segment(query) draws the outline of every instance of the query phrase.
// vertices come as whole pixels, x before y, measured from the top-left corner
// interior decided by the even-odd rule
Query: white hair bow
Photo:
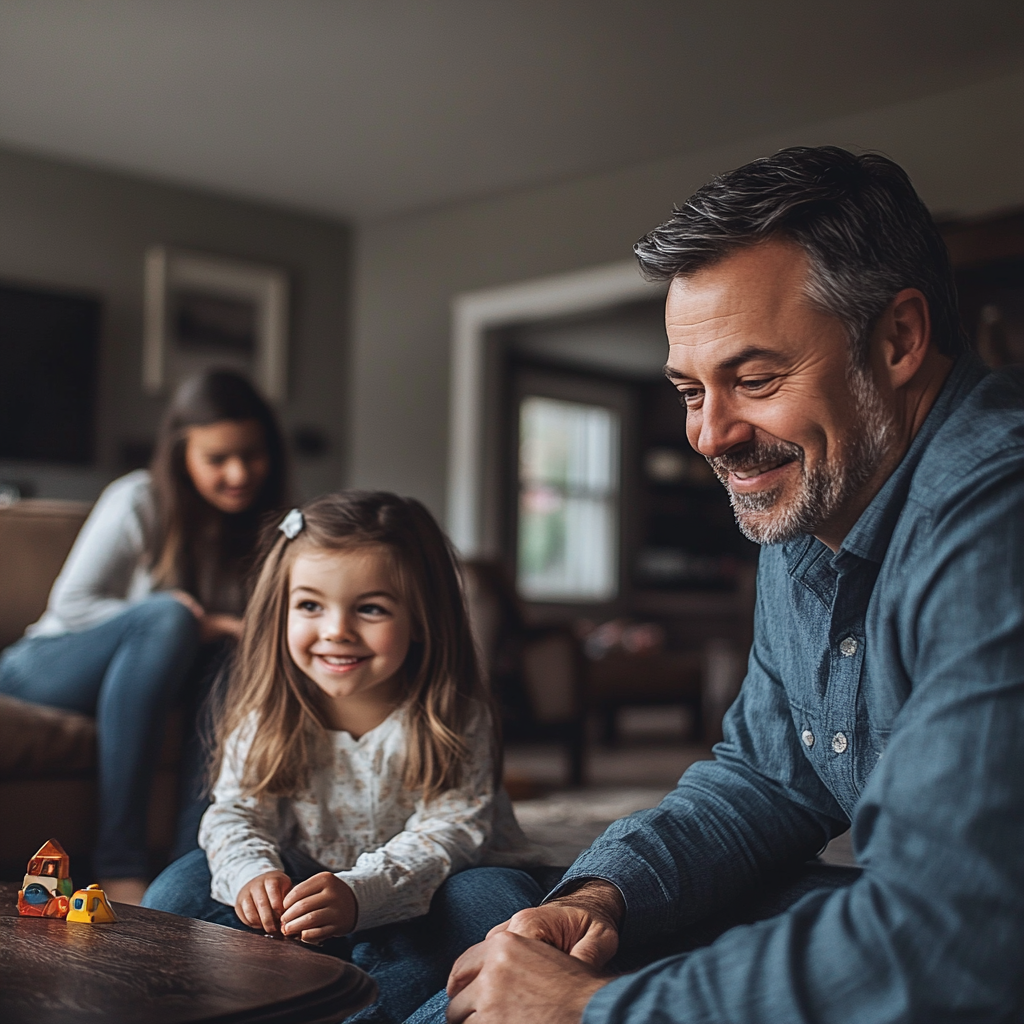
[[[286,515],[279,525],[278,529],[285,535],[288,540],[292,540],[304,529],[305,523],[303,513],[297,508],[293,508]]]

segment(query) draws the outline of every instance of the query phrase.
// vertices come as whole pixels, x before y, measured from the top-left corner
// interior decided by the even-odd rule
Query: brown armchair
[[[581,786],[585,775],[585,742],[584,661],[579,641],[569,628],[558,626],[529,626],[515,591],[501,563],[471,559],[464,563],[467,603],[483,666],[501,709],[504,737],[519,741],[555,741],[564,745],[568,759],[570,783]]]
[[[96,830],[95,766],[96,762],[95,725],[89,716],[43,707],[0,695],[0,864],[0,873],[19,878],[27,858],[49,838],[57,838],[72,858],[90,854]],[[83,502],[27,500],[0,509],[0,649],[15,641],[44,610],[49,591],[91,506]],[[176,809],[176,766],[180,740],[180,721],[174,716],[170,717],[159,770],[155,778],[150,803],[148,844],[156,857],[171,847]]]

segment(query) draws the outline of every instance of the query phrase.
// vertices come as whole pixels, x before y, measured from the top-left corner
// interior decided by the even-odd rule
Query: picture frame
[[[144,285],[143,388],[153,395],[172,389],[186,377],[213,368],[234,369],[248,377],[271,402],[279,404],[286,399],[289,284],[287,274],[282,269],[221,256],[155,244],[145,252]]]

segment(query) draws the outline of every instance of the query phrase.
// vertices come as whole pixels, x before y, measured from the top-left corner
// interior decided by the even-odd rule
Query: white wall
[[[672,207],[714,174],[789,144],[831,144],[882,151],[905,166],[937,217],[971,216],[1024,205],[1024,72],[946,93],[751,140],[745,143],[578,180],[364,225],[356,233],[349,482],[357,486],[387,488],[422,498],[439,516],[444,513],[448,411],[450,302],[458,293],[629,258],[634,240],[667,217]],[[680,109],[680,125],[685,128],[686,109]]]
[[[282,412],[286,423],[321,426],[332,443],[326,456],[296,463],[297,491],[307,495],[338,487],[345,474],[349,308],[351,233],[346,224],[199,191],[147,182],[130,177],[0,150],[0,279],[95,293],[103,302],[98,402],[97,461],[92,467],[68,467],[0,461],[0,479],[28,480],[42,497],[91,498],[122,469],[120,453],[123,442],[152,440],[164,400],[145,395],[141,385],[143,254],[148,245],[164,243],[225,254],[281,266],[288,272],[293,289],[289,362],[289,397]]]

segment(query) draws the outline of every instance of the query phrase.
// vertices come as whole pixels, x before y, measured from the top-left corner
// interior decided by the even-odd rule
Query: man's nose
[[[727,397],[707,392],[700,409],[688,415],[688,433],[691,444],[700,454],[710,458],[721,456],[738,445],[751,441],[754,435],[754,426],[741,416]]]

